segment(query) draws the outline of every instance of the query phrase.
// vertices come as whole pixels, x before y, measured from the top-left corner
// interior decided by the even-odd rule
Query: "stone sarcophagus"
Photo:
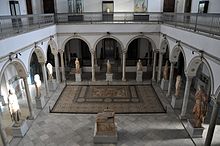
[[[99,112],[96,118],[96,121],[94,135],[94,143],[117,143],[117,128],[115,122],[115,113],[110,109],[105,109],[104,112],[100,113]]]

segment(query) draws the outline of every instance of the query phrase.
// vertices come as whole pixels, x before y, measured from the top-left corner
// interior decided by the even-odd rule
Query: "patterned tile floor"
[[[118,135],[119,135],[117,144],[93,144],[93,137],[95,120],[96,114],[61,114],[49,113],[49,108],[53,106],[58,98],[64,86],[62,83],[56,92],[52,94],[50,99],[44,109],[39,113],[37,117],[34,121],[30,122],[30,128],[26,135],[22,139],[14,138],[10,145],[15,146],[116,146],[114,145],[121,146],[191,146],[195,145],[193,140],[189,136],[185,130],[183,125],[176,114],[173,110],[162,92],[158,86],[155,86],[155,91],[160,95],[159,97],[162,103],[167,109],[167,113],[157,114],[116,114],[116,120],[118,128]],[[195,140],[198,146],[204,141],[204,138]],[[214,136],[215,140],[219,138]]]
[[[160,102],[154,90],[151,85],[145,86],[89,86],[71,86],[67,85],[64,89],[61,95],[52,110],[52,112],[57,113],[96,113],[101,112],[107,107],[114,110],[117,113],[164,113],[165,111]]]

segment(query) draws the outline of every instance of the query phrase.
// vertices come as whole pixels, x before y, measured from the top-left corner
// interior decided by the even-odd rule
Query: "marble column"
[[[122,63],[122,81],[126,81],[125,72],[126,74],[126,52],[123,52],[122,57],[123,62]]]
[[[64,61],[64,57],[63,56],[64,52],[62,50],[60,53],[61,58],[61,62],[62,76],[62,82],[65,82],[66,78],[65,77],[65,72]]]
[[[212,111],[211,119],[210,121],[208,130],[207,135],[205,141],[205,146],[210,146],[212,141],[213,136],[216,124],[218,116],[219,108],[220,107],[219,104],[219,102],[218,104],[215,100],[214,103]]]
[[[157,53],[158,52],[154,51],[153,64],[153,70],[152,77],[152,81],[156,81],[155,77],[156,75],[156,63]]]
[[[29,117],[30,120],[33,120],[35,116],[34,114],[32,102],[30,94],[29,87],[27,80],[27,77],[23,77],[23,78],[25,89],[26,94],[27,98],[28,106],[30,114]]]
[[[58,53],[54,55],[55,59],[55,67],[56,77],[57,83],[60,83],[60,75],[59,66]]]
[[[95,78],[95,55],[94,57],[95,53],[94,55],[95,52],[93,52],[92,54],[91,52],[91,56],[92,68],[92,81],[93,81],[97,80]]]
[[[7,136],[4,129],[3,130],[2,119],[1,121],[2,117],[0,115],[0,133],[3,145],[4,146],[9,146],[9,142],[8,141]]]
[[[43,61],[42,63],[40,63],[42,68],[43,78],[45,86],[46,94],[47,97],[49,97],[49,89],[48,85],[47,74],[45,64]]]
[[[180,115],[180,119],[185,119],[186,118],[186,114],[188,102],[190,89],[192,80],[193,77],[191,76],[186,76],[186,82],[184,95],[182,107],[181,114]]]
[[[157,83],[159,83],[161,79],[162,63],[163,59],[163,53],[160,52],[159,55],[159,63],[158,68],[159,66],[158,70],[157,79]]]
[[[169,81],[168,88],[167,97],[171,96],[171,91],[173,79],[174,67],[175,62],[171,62],[170,70]]]

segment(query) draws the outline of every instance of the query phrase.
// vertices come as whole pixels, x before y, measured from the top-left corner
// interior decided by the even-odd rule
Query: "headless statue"
[[[137,66],[137,71],[142,71],[143,69],[142,63],[140,59],[139,59],[136,66]]]
[[[194,122],[195,125],[193,126],[201,128],[202,126],[203,120],[204,122],[204,117],[206,116],[208,104],[208,97],[203,88],[201,87],[199,87],[195,95],[195,104],[193,108]]]
[[[76,58],[75,63],[75,73],[80,73],[80,64],[78,58]]]
[[[20,108],[18,102],[17,97],[15,93],[15,90],[11,88],[9,91],[8,102],[9,111],[11,115],[12,121],[14,121],[17,125],[20,120],[21,112],[20,113]]]
[[[34,77],[35,84],[36,94],[36,98],[40,98],[41,96],[41,91],[40,93],[41,89],[41,82],[40,77],[37,73]]]
[[[175,86],[176,90],[175,91],[175,95],[176,97],[180,96],[180,92],[181,88],[180,90],[181,86],[181,77],[179,74],[176,78],[176,82]]]
[[[48,62],[47,66],[49,78],[49,80],[52,80],[53,78],[53,74],[52,76],[53,72],[53,66],[49,63]]]
[[[108,59],[107,61],[107,73],[110,74],[112,73],[110,61]]]
[[[169,72],[168,61],[166,61],[166,63],[164,67],[163,74],[163,76],[164,80],[168,80],[169,78]]]

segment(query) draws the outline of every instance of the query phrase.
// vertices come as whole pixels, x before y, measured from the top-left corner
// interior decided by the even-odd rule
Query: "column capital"
[[[63,55],[64,51],[63,49],[59,49],[58,51],[61,55],[62,53]]]

